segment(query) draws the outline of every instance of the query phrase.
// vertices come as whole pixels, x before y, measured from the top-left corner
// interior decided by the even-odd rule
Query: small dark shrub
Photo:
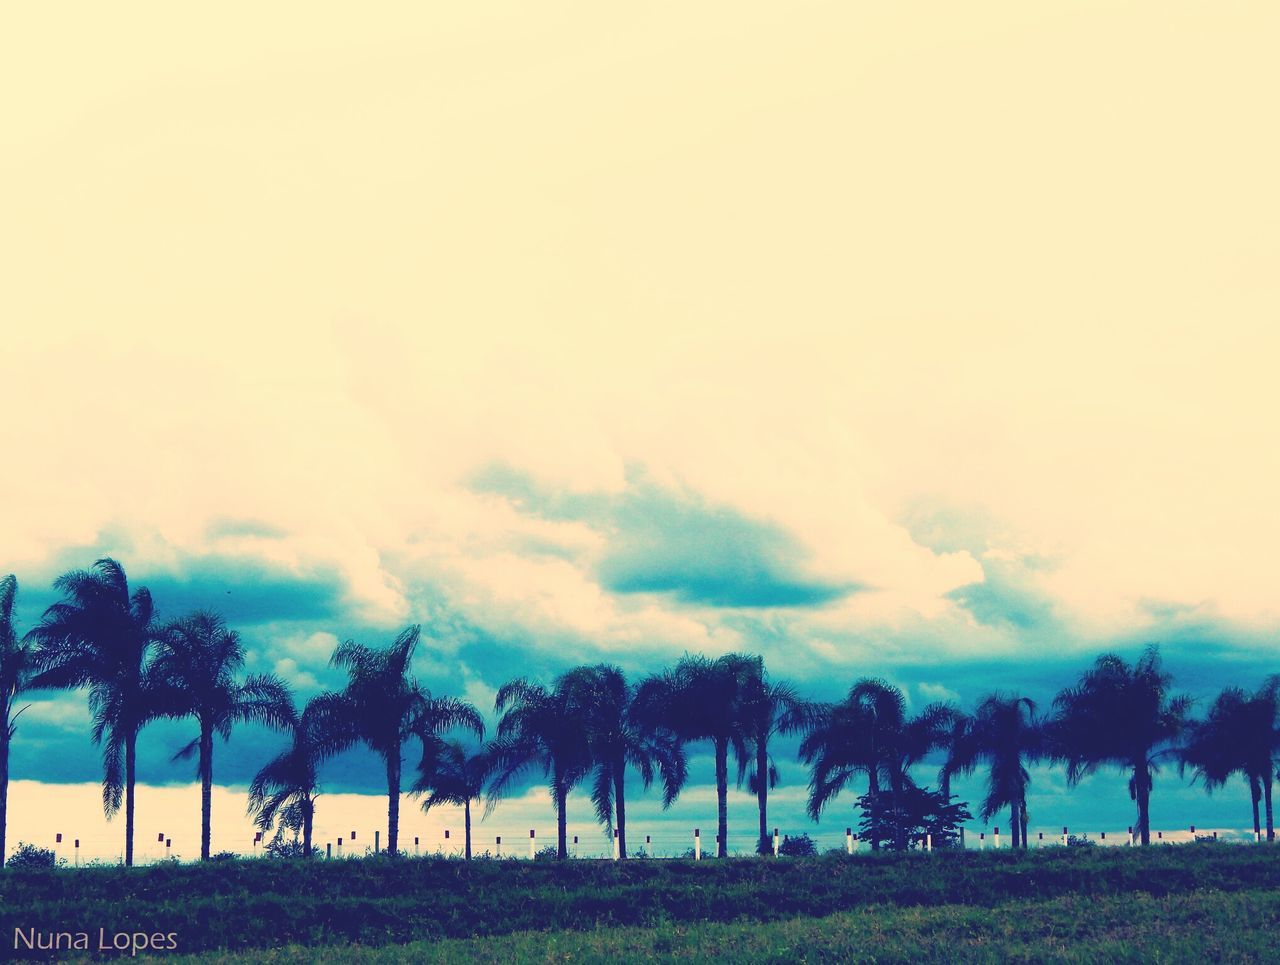
[[[28,869],[55,868],[57,862],[55,853],[51,850],[20,841],[14,852],[8,859],[5,866],[14,869]]]
[[[1080,836],[1072,834],[1067,837],[1067,846],[1073,848],[1080,848],[1095,847],[1095,842],[1086,836]]]
[[[781,843],[779,851],[780,855],[800,857],[807,856],[814,856],[818,853],[816,847],[810,836],[806,834],[789,836]]]

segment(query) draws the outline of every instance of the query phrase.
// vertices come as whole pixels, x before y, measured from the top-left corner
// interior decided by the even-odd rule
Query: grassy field
[[[547,959],[676,956],[756,960],[794,958],[802,947],[814,958],[871,958],[1046,957],[1066,948],[1109,961],[1128,949],[1147,950],[1138,959],[1257,958],[1273,945],[1280,888],[1280,848],[1205,844],[1144,849],[1050,849],[1019,854],[1010,851],[715,861],[549,862],[419,859],[292,862],[264,860],[131,869],[101,868],[0,874],[0,932],[7,955],[15,927],[45,931],[174,932],[180,952],[251,952],[245,960],[271,960],[262,950],[279,947],[276,961],[316,961],[322,948],[389,946],[385,960]]]
[[[1097,899],[1073,897],[1007,903],[990,908],[966,905],[923,907],[875,906],[820,918],[792,918],[770,923],[665,924],[651,928],[599,928],[584,932],[538,931],[475,939],[449,939],[380,948],[315,949],[295,946],[271,952],[221,953],[184,957],[178,961],[210,965],[252,962],[280,965],[311,963],[433,963],[592,962],[648,960],[818,962],[1004,962],[1008,961],[1133,962],[1274,961],[1280,953],[1274,931],[1280,924],[1280,893],[1269,891],[1203,892],[1157,898],[1149,895],[1113,896]]]

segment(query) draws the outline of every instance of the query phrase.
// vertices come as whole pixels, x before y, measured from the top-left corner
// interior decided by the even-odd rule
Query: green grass
[[[534,931],[480,939],[453,939],[380,948],[313,949],[295,946],[274,952],[219,953],[177,960],[195,963],[356,963],[433,963],[594,962],[649,960],[819,962],[1004,962],[1008,961],[1133,962],[1268,961],[1277,958],[1276,926],[1280,924],[1280,894],[1270,890],[1231,893],[1203,892],[1157,898],[1149,895],[1111,896],[1101,899],[1070,897],[1008,903],[989,908],[959,905],[928,907],[875,906],[822,918],[793,918],[770,923],[670,923],[651,928],[604,928],[581,932]]]
[[[1280,847],[1203,845],[1141,849],[1107,848],[893,855],[888,853],[785,860],[748,858],[719,861],[540,862],[386,858],[323,862],[252,860],[196,865],[0,873],[0,945],[17,927],[56,930],[176,932],[182,951],[270,949],[293,945],[309,949],[343,946],[408,946],[413,942],[481,938],[495,948],[493,936],[554,930],[555,936],[504,938],[502,942],[606,941],[630,928],[642,930],[624,941],[709,942],[767,941],[794,929],[808,930],[802,941],[818,949],[828,931],[851,928],[859,935],[883,920],[902,927],[945,906],[941,922],[969,922],[984,935],[1000,918],[1046,908],[1050,920],[1083,916],[1090,908],[1167,900],[1169,910],[1188,902],[1254,900],[1280,888]],[[1193,938],[1170,910],[1165,931]],[[764,946],[742,954],[765,958],[774,953]],[[509,954],[539,957],[530,945]],[[1023,911],[1005,911],[1010,902],[1026,903]],[[714,922],[728,928],[697,934]],[[853,946],[830,953],[843,958]]]

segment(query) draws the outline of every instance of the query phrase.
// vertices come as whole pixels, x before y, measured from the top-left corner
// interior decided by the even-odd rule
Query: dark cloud
[[[855,584],[818,580],[806,574],[807,553],[796,539],[775,523],[748,517],[732,509],[710,504],[697,495],[660,488],[634,473],[623,493],[574,494],[539,486],[531,477],[508,467],[493,465],[472,479],[474,490],[504,496],[518,509],[541,518],[582,521],[605,533],[609,543],[596,573],[603,587],[618,594],[661,594],[681,603],[724,608],[821,606],[861,589]]]

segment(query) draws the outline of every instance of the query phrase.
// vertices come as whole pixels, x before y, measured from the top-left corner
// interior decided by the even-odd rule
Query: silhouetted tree
[[[209,860],[211,829],[211,794],[213,779],[213,739],[215,734],[228,741],[234,724],[252,722],[283,729],[292,725],[294,712],[291,693],[281,679],[272,675],[256,675],[239,682],[237,675],[244,663],[244,653],[238,634],[226,628],[220,616],[202,610],[167,626],[160,635],[160,644],[152,669],[165,715],[173,717],[195,716],[199,730],[198,736],[175,755],[174,760],[198,756],[197,771],[201,784],[201,860]]]
[[[493,776],[488,790],[489,810],[506,793],[517,776],[529,770],[540,770],[548,782],[557,821],[557,858],[564,859],[568,857],[566,804],[569,792],[586,777],[592,766],[586,709],[567,689],[563,675],[552,690],[522,679],[509,682],[498,691],[494,707],[501,715],[496,736],[487,749],[493,765]]]
[[[863,679],[855,683],[843,701],[819,710],[814,725],[800,747],[800,758],[812,767],[808,811],[816,821],[830,801],[860,775],[867,779],[867,793],[893,811],[909,781],[908,769],[941,743],[945,734],[943,715],[933,706],[914,719],[907,716],[905,698],[900,689],[881,680]],[[907,845],[902,835],[893,844],[899,851]],[[873,838],[872,848],[879,846]]]
[[[17,637],[13,621],[13,611],[17,590],[16,577],[11,574],[0,580],[0,867],[4,866],[6,851],[7,805],[10,747],[16,728],[16,719],[26,707],[15,711],[14,700],[29,688],[33,670],[33,651],[31,645]]]
[[[759,824],[757,851],[762,854],[772,854],[772,842],[768,827],[768,791],[777,786],[779,777],[769,749],[770,740],[777,734],[807,734],[820,719],[821,711],[817,705],[802,699],[790,684],[769,680],[761,659],[746,677],[743,699],[744,728],[750,763],[744,758],[739,757],[737,783],[740,788],[745,778],[751,792],[756,795]]]
[[[588,750],[594,775],[591,796],[598,819],[609,836],[616,827],[620,859],[627,859],[625,774],[629,766],[640,774],[644,789],[651,787],[656,775],[664,787],[663,806],[668,808],[686,780],[686,761],[679,743],[666,732],[649,726],[638,712],[634,702],[636,688],[627,683],[621,670],[614,666],[601,664],[577,668],[565,674],[558,688],[580,711],[587,727]]]
[[[1268,841],[1274,836],[1271,808],[1271,786],[1273,781],[1277,731],[1277,689],[1280,679],[1272,676],[1255,695],[1249,695],[1239,687],[1227,687],[1217,697],[1204,720],[1188,725],[1186,743],[1181,750],[1181,771],[1190,766],[1193,770],[1193,780],[1202,779],[1208,793],[1225,784],[1231,775],[1239,773],[1249,786],[1255,835],[1262,832],[1259,805],[1265,793],[1267,808],[1266,818]]]
[[[481,797],[492,765],[490,757],[482,750],[471,753],[459,740],[440,740],[437,748],[425,755],[419,778],[414,787],[415,793],[428,793],[421,806],[424,813],[439,805],[451,805],[463,808],[464,826],[464,854],[467,861],[472,859],[471,838],[471,803]]]
[[[1190,706],[1189,698],[1170,694],[1172,677],[1162,669],[1158,648],[1150,645],[1132,667],[1115,654],[1101,655],[1075,686],[1061,691],[1055,700],[1056,715],[1048,727],[1053,756],[1066,763],[1068,782],[1073,785],[1103,765],[1118,767],[1129,773],[1129,790],[1137,808],[1137,823],[1141,844],[1150,842],[1149,805],[1153,774],[1181,736]]]
[[[343,692],[322,694],[313,701],[322,739],[330,754],[362,741],[384,760],[387,780],[388,806],[388,854],[397,855],[403,745],[411,738],[442,734],[454,728],[463,728],[483,737],[484,722],[473,706],[454,698],[435,698],[411,676],[410,664],[420,638],[420,627],[415,625],[401,632],[388,649],[374,650],[349,640],[337,647],[329,663],[347,671],[349,680]]]
[[[157,714],[156,690],[149,672],[152,649],[158,635],[151,595],[145,587],[130,593],[125,571],[117,561],[103,557],[90,570],[74,570],[60,576],[53,585],[64,598],[48,608],[30,636],[38,643],[36,661],[40,672],[32,681],[33,688],[89,688],[89,703],[94,722],[92,740],[103,747],[103,810],[110,819],[120,808],[123,795],[125,813],[125,865],[132,865],[133,857],[136,744],[140,729]]]
[[[261,831],[266,832],[279,820],[281,827],[302,833],[304,857],[311,857],[315,803],[319,793],[318,770],[324,755],[323,742],[319,739],[317,714],[309,704],[300,715],[294,716],[291,725],[292,739],[289,746],[260,769],[253,779],[249,790],[248,811]]]
[[[714,659],[687,654],[672,669],[644,680],[637,691],[637,705],[640,718],[660,733],[682,743],[706,740],[712,744],[715,764],[718,816],[717,857],[727,857],[728,756],[731,749],[744,769],[749,763],[747,701],[750,695],[750,681],[761,674],[759,657],[730,653]]]
[[[1031,779],[1025,765],[1038,759],[1044,754],[1044,731],[1035,715],[1035,703],[1027,698],[991,694],[981,702],[952,753],[949,765],[950,772],[970,773],[980,761],[988,767],[987,794],[980,811],[982,821],[989,821],[1001,808],[1009,807],[1011,822],[1011,843],[1014,848],[1026,847],[1026,791]]]

